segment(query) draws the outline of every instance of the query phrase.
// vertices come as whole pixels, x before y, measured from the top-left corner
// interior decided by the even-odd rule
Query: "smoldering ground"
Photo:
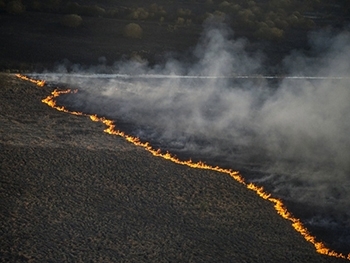
[[[86,69],[73,65],[68,75],[65,67],[60,65],[55,72],[41,75],[45,80],[79,88],[79,93],[60,97],[58,102],[71,109],[107,117],[116,121],[116,127],[177,155],[200,159],[241,171],[243,176],[266,187],[277,196],[297,205],[300,209],[295,210],[308,226],[326,229],[328,241],[345,251],[350,241],[350,78],[350,32],[343,32],[335,35],[330,32],[317,32],[310,35],[311,48],[308,52],[294,51],[284,59],[280,69],[286,77],[266,78],[262,77],[270,70],[263,67],[264,56],[260,52],[250,53],[245,52],[246,39],[234,39],[232,32],[222,26],[218,28],[209,27],[194,50],[190,63],[184,63],[173,58],[161,65],[149,66],[146,61],[132,61],[116,62],[111,68],[104,64]],[[308,206],[307,213],[301,210]]]

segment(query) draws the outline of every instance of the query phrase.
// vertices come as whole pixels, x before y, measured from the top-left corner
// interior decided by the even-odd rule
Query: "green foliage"
[[[83,21],[82,17],[76,14],[68,14],[70,15],[66,15],[62,18],[61,23],[64,26],[72,28],[76,28],[80,26],[81,25]]]
[[[143,31],[139,24],[134,23],[130,23],[126,25],[124,29],[124,36],[128,37],[129,38],[136,38],[141,39],[143,34]]]

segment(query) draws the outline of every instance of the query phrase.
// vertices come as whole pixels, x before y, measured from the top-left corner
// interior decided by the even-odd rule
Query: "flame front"
[[[316,237],[310,234],[310,233],[300,220],[292,215],[287,209],[281,200],[273,197],[270,193],[266,192],[263,187],[260,187],[252,183],[247,183],[238,171],[234,171],[230,169],[226,169],[216,166],[211,166],[203,162],[194,162],[190,160],[183,161],[168,152],[164,153],[159,149],[155,149],[147,142],[143,142],[138,138],[124,133],[124,132],[117,130],[114,121],[95,115],[86,114],[81,112],[71,111],[62,106],[58,106],[55,99],[63,94],[76,93],[77,89],[73,91],[69,89],[65,90],[53,90],[49,96],[42,100],[42,102],[57,110],[76,115],[83,116],[88,116],[93,122],[100,122],[107,126],[104,132],[112,135],[121,136],[129,142],[137,146],[142,147],[155,156],[164,158],[178,164],[188,166],[192,168],[204,169],[211,170],[227,174],[250,190],[254,191],[260,197],[274,204],[274,208],[281,217],[292,222],[293,228],[304,237],[305,240],[313,244],[318,253],[334,257],[346,259],[350,261],[350,253],[346,255],[337,252],[326,247],[324,243],[316,240]],[[45,85],[45,80],[35,80],[19,74],[15,75],[21,79],[34,83],[41,87]]]
[[[43,80],[38,80],[30,78],[24,75],[18,74],[16,74],[16,77],[20,78],[20,79],[28,81],[33,83],[40,87],[44,87],[45,83],[45,81]]]

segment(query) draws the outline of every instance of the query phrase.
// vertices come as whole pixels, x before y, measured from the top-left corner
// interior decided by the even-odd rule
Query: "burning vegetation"
[[[155,156],[160,157],[178,164],[188,166],[192,168],[211,170],[230,175],[234,179],[248,189],[253,191],[260,197],[272,203],[277,213],[284,219],[291,221],[293,228],[302,235],[304,239],[314,245],[315,248],[318,253],[329,256],[339,258],[350,260],[350,254],[339,253],[327,247],[322,241],[318,241],[316,237],[311,234],[301,221],[301,220],[297,218],[287,209],[282,200],[274,197],[269,193],[264,190],[264,188],[253,183],[249,183],[242,177],[238,171],[234,171],[230,169],[226,169],[216,166],[212,166],[202,162],[194,162],[191,160],[184,161],[179,159],[175,156],[168,152],[162,152],[161,149],[155,149],[147,142],[143,142],[138,138],[124,133],[124,132],[117,130],[114,121],[92,114],[86,114],[82,112],[72,111],[69,110],[63,106],[58,106],[55,99],[64,94],[76,93],[79,90],[72,90],[68,89],[64,90],[55,89],[52,93],[41,101],[54,109],[75,115],[88,117],[95,122],[100,122],[107,126],[104,131],[105,133],[122,137],[129,142],[135,145],[143,148]],[[31,82],[41,87],[45,86],[45,81],[33,79],[23,75],[17,74],[16,76],[23,80]]]

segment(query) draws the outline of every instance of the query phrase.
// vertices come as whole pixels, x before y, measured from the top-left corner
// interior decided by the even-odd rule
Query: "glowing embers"
[[[42,100],[42,102],[60,111],[82,116],[89,116],[92,121],[104,123],[107,126],[104,132],[113,135],[121,136],[133,144],[144,148],[155,156],[161,157],[175,163],[188,166],[193,168],[206,169],[228,174],[237,181],[242,184],[248,189],[253,191],[262,198],[271,202],[274,204],[274,208],[281,217],[292,222],[293,228],[303,236],[305,240],[311,243],[315,246],[317,252],[326,255],[350,260],[350,254],[346,255],[334,251],[326,247],[324,243],[317,241],[315,236],[312,236],[307,229],[298,218],[295,218],[287,209],[281,200],[273,197],[268,193],[264,189],[252,183],[247,183],[239,173],[239,172],[228,169],[221,168],[217,166],[211,166],[201,162],[183,161],[172,155],[168,152],[162,153],[160,149],[156,150],[147,142],[142,142],[139,138],[128,135],[121,131],[115,129],[114,121],[95,115],[86,114],[81,112],[70,111],[63,106],[58,106],[55,99],[63,94],[76,93],[78,90],[71,91],[70,89],[64,90],[59,90],[53,90],[49,96]],[[46,82],[32,80],[17,74],[19,78],[35,83],[39,86],[43,86]]]

